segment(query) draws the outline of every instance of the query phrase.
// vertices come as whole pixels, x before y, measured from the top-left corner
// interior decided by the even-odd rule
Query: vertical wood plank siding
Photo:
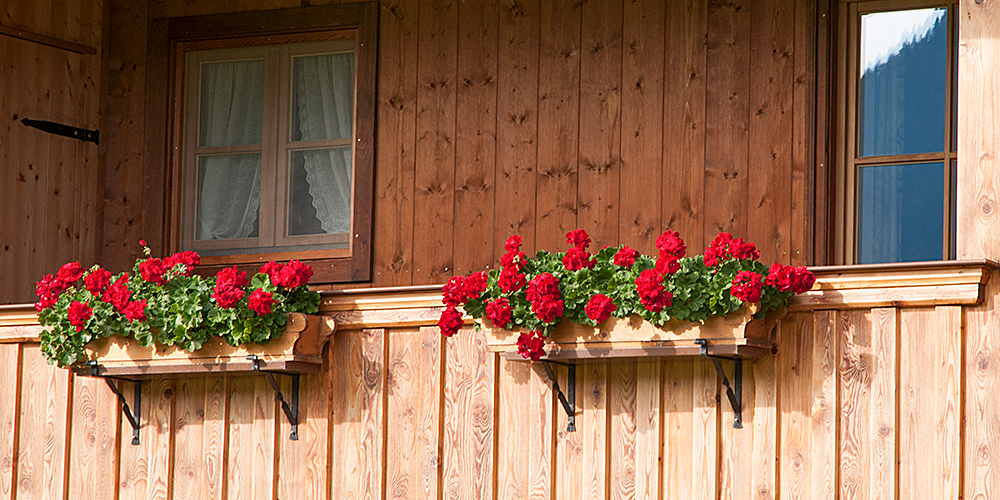
[[[506,360],[486,350],[483,336],[469,327],[447,340],[433,326],[337,331],[322,373],[304,376],[301,387],[299,441],[288,440],[289,428],[264,377],[248,375],[153,380],[143,384],[141,445],[130,445],[131,429],[104,382],[76,376],[44,363],[37,343],[0,344],[5,380],[0,404],[0,498],[355,499],[702,498],[992,498],[988,460],[997,438],[988,422],[995,418],[990,397],[978,395],[996,381],[976,336],[961,334],[996,322],[981,306],[895,307],[790,313],[776,328],[777,354],[743,364],[744,429],[732,429],[732,410],[708,360],[655,358],[588,362],[577,367],[577,432],[566,432],[566,418],[538,365]],[[989,289],[986,307],[996,302],[1000,289]],[[566,388],[566,370],[556,366],[556,376]],[[120,383],[130,401],[131,383]],[[734,365],[722,362],[730,376]]]

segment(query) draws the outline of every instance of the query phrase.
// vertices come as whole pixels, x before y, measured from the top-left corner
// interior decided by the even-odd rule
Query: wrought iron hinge
[[[34,120],[25,118],[21,120],[24,125],[57,135],[80,140],[87,142],[92,142],[99,145],[99,131],[80,128],[44,120]]]

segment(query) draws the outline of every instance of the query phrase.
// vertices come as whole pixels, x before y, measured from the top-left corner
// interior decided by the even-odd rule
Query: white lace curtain
[[[205,64],[202,69],[201,146],[222,146],[260,144],[262,140],[264,61],[233,61]],[[261,160],[260,153],[202,156],[199,163],[199,221],[198,240],[252,237],[256,234],[260,202]],[[294,77],[293,128],[298,130],[296,140],[307,141],[349,138],[353,137],[353,53],[297,57],[293,66]],[[299,151],[311,198],[289,199],[289,211],[314,210],[324,233],[342,233],[350,231],[351,193],[351,147],[345,147]]]

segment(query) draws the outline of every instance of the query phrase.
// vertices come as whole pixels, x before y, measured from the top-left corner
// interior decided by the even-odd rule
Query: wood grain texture
[[[498,117],[497,113],[498,35],[498,0],[472,0],[459,3],[456,93],[454,228],[453,238],[457,250],[454,259],[455,274],[471,274],[494,265],[494,222]]]
[[[953,306],[904,310],[901,315],[899,346],[899,493],[900,498],[960,498],[959,483],[960,420],[962,387],[961,380],[962,353],[961,324],[961,308]]]
[[[542,369],[537,364],[507,360],[500,355],[497,384],[498,397],[497,418],[497,499],[547,499],[553,496],[553,473],[559,474],[553,467],[553,452],[555,412],[561,412]]]
[[[794,39],[792,48],[793,74],[791,99],[792,123],[791,169],[790,176],[791,190],[789,260],[792,264],[819,264],[814,258],[815,227],[820,224],[812,218],[826,216],[815,210],[815,200],[820,194],[815,192],[826,188],[826,183],[816,184],[818,178],[815,166],[816,146],[817,84],[816,80],[817,38],[817,5],[813,2],[794,2]]]
[[[579,150],[581,41],[581,21],[582,9],[579,2],[568,0],[559,0],[541,3],[540,18],[538,100],[538,125],[537,149],[538,159],[535,197],[536,215],[534,240],[537,249],[552,249],[565,247],[565,233],[577,228],[578,154]]]
[[[263,376],[237,376],[230,380],[227,407],[228,440],[226,454],[226,499],[235,500],[271,498],[275,495],[275,458],[276,434],[275,422],[277,406],[273,390]]]
[[[1000,78],[1000,27],[996,20],[1000,12],[1000,6],[993,3],[962,0],[958,6],[962,13],[959,29],[958,74],[958,170],[956,174],[961,181],[958,185],[957,198],[957,254],[959,258],[996,258],[1000,253],[1000,178],[995,174],[1000,166],[996,161],[1000,142],[1000,113],[995,106],[983,105],[995,101]]]
[[[713,366],[706,360],[669,360],[664,363],[663,428],[663,498],[696,498],[713,499],[718,497],[719,451],[719,396],[717,379]]]
[[[226,416],[228,397],[227,376],[219,377],[178,379],[175,384],[176,391],[174,407],[175,415],[173,426],[174,441],[173,480],[174,497],[204,500],[222,500],[225,496],[224,450],[228,447],[229,426]]]
[[[338,347],[331,351],[330,372],[331,387],[330,418],[330,435],[332,443],[357,443],[349,447],[338,447],[335,453],[331,452],[330,489],[329,499],[370,500],[383,497],[384,451],[385,430],[384,425],[385,352],[386,333],[381,328],[371,330],[338,332]]]
[[[441,487],[439,480],[442,461],[440,453],[441,437],[439,433],[441,426],[440,415],[442,387],[442,336],[437,328],[425,327],[417,329],[397,329],[389,332],[389,355],[387,363],[387,429],[392,429],[386,436],[386,455],[393,458],[387,461],[385,498],[408,499],[437,498]]]
[[[523,239],[522,250],[529,254],[535,253],[535,206],[539,129],[539,46],[540,0],[504,0],[500,2],[497,83],[497,115],[496,186],[494,218],[494,255],[499,256],[504,254],[504,241],[512,235],[520,235]]]
[[[726,231],[736,236],[745,236],[747,231],[748,179],[748,152],[749,100],[751,64],[751,9],[749,3],[743,0],[730,2],[708,2],[708,35],[706,39],[707,81],[711,83],[706,87],[705,100],[706,131],[705,136],[705,213],[704,230],[706,242],[711,240],[717,232]]]
[[[21,352],[22,346],[16,344],[0,345],[0,364],[3,368],[2,378],[5,382],[0,387],[0,498],[7,500],[13,499],[16,493],[17,461],[21,397],[20,393],[22,373]]]
[[[760,249],[762,261],[791,264],[791,226],[798,221],[792,221],[792,185],[793,114],[794,34],[795,4],[794,0],[768,0],[753,3],[750,56],[751,60],[749,107],[749,133],[747,223],[746,236]]]
[[[31,395],[20,404],[17,455],[17,474],[16,499],[45,498],[64,498],[67,492],[67,477],[68,439],[71,426],[70,420],[71,376],[69,372],[47,364],[41,353],[38,345],[25,345],[22,351],[22,373],[20,395]]]
[[[492,499],[494,488],[494,429],[496,356],[486,349],[485,334],[466,328],[447,340],[445,347],[445,364],[442,449],[443,468],[441,477],[443,497],[448,498]]]
[[[576,432],[566,432],[567,418],[563,411],[557,411],[556,428],[556,461],[555,490],[557,495],[564,498],[591,499],[608,498],[610,475],[608,449],[609,431],[608,426],[607,363],[591,362],[577,365],[576,374]],[[568,387],[565,370],[556,372],[561,387]]]
[[[417,71],[416,150],[413,250],[413,284],[445,283],[453,273],[454,246],[453,241],[455,185],[456,97],[456,77],[458,30],[458,4],[444,0],[421,4],[418,31],[418,58],[422,62]]]
[[[378,167],[375,171],[374,229],[373,242],[373,286],[392,286],[412,284],[413,236],[417,82],[417,38],[418,2],[414,0],[399,0],[382,4],[379,26],[378,122],[377,153]]]
[[[593,0],[582,4],[579,112],[578,186],[577,191],[578,202],[577,225],[588,231],[596,248],[619,243],[619,213],[621,162],[622,76],[623,2],[616,0]]]
[[[993,465],[996,445],[1000,440],[1000,415],[993,410],[993,394],[1000,389],[1000,369],[994,359],[993,353],[1000,349],[995,333],[1000,327],[1000,315],[997,311],[1000,283],[993,281],[987,285],[985,301],[981,305],[965,310],[964,377],[963,430],[962,463],[964,467],[962,485],[964,498],[988,498],[1000,485],[1000,480]]]
[[[321,500],[328,498],[329,490],[328,486],[331,445],[329,428],[330,400],[329,364],[327,362],[318,374],[304,374],[300,376],[298,416],[298,441],[289,440],[291,426],[279,405],[277,415],[277,498],[300,498]],[[281,377],[279,381],[286,399],[291,392],[292,384],[291,377]],[[335,347],[332,342],[327,349]]]
[[[656,359],[644,360],[625,360],[609,364],[608,416],[610,431],[609,459],[611,475],[608,479],[611,498],[653,499],[658,497],[661,483],[661,456],[662,450],[660,435],[661,362]]]
[[[126,418],[120,418],[119,461],[118,494],[120,499],[167,499],[172,497],[173,462],[171,448],[171,440],[173,412],[173,381],[168,379],[157,379],[142,382],[140,411],[138,418],[140,422],[140,445],[131,445],[132,428]],[[134,391],[132,383],[120,382],[119,389],[125,396],[130,405],[134,408],[133,397]],[[120,403],[117,411],[121,411]]]
[[[665,2],[650,0],[634,2],[623,2],[623,23],[621,97],[621,129],[620,192],[629,195],[619,196],[619,218],[618,239],[611,244],[627,244],[644,253],[651,254],[655,252],[655,238],[664,230],[662,212],[663,183],[664,75]]]
[[[120,426],[118,421],[117,398],[102,379],[89,377],[73,377],[73,387],[72,412],[70,433],[68,498],[107,499],[114,499],[117,482],[118,458],[117,445],[119,437]]]
[[[703,248],[707,242],[703,236],[706,231],[705,221],[706,111],[706,89],[708,78],[706,38],[708,34],[708,2],[701,0],[666,2],[664,95],[670,97],[664,99],[663,152],[663,222],[666,227],[678,231],[692,250]]]

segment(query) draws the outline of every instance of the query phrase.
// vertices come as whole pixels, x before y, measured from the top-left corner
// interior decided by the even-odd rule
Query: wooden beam
[[[60,49],[79,54],[88,55],[97,55],[97,49],[92,47],[74,43],[60,39],[8,26],[0,25],[0,35],[4,35],[39,44]]]

